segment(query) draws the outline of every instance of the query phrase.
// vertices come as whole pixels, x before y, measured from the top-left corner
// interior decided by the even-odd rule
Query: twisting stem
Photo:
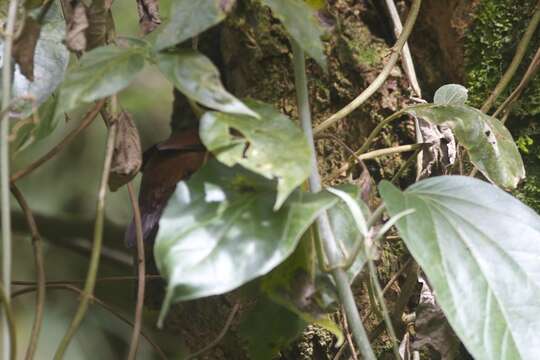
[[[35,170],[46,162],[51,159],[60,152],[70,143],[77,137],[77,135],[90,125],[93,121],[97,115],[104,104],[106,100],[99,100],[95,105],[84,117],[79,126],[71,131],[68,135],[47,153],[40,158],[35,161],[25,168],[17,172],[11,177],[10,181],[15,182],[24,177],[30,173]]]
[[[134,326],[133,322],[118,312],[110,305],[101,300],[93,295],[90,295],[91,302],[99,305],[125,323],[132,327]],[[51,290],[55,290],[59,289],[63,290],[67,290],[79,295],[84,295],[83,291],[77,287],[69,284],[48,284],[47,287]],[[166,356],[159,346],[143,331],[140,332],[142,336],[154,349],[158,354],[160,358],[166,360],[167,358]],[[36,286],[30,286],[17,291],[13,291],[13,298],[32,292],[36,290]]]
[[[293,40],[291,40],[293,52],[295,83],[297,98],[299,115],[303,129],[309,143],[312,153],[312,171],[309,179],[310,187],[312,192],[318,192],[322,189],[320,176],[318,171],[313,136],[311,116],[309,105],[305,67],[305,59],[304,54],[299,45]],[[354,338],[365,360],[375,360],[375,356],[371,347],[365,330],[360,318],[353,294],[348,281],[348,278],[344,270],[340,268],[334,268],[331,273],[335,281],[338,293]],[[337,244],[329,220],[327,213],[323,212],[317,219],[319,234],[323,247],[331,266],[338,264],[340,260],[340,256],[337,250]]]
[[[40,331],[42,326],[45,302],[46,283],[42,245],[42,239],[38,230],[37,225],[32,212],[23,195],[14,183],[11,186],[11,192],[19,204],[26,218],[27,223],[31,233],[37,281],[36,302],[36,310],[34,316],[34,321],[29,342],[26,353],[25,359],[29,360],[34,358],[35,352],[37,347]]]
[[[3,113],[0,123],[0,188],[2,239],[2,270],[3,274],[2,278],[5,289],[5,304],[7,310],[9,307],[11,282],[12,252],[10,201],[9,174],[10,169],[9,146],[9,111],[5,111],[9,108],[11,99],[12,67],[12,49],[18,4],[18,0],[10,0],[9,5],[3,42],[2,87],[2,102],[1,109]],[[6,317],[0,316],[3,347],[3,358],[8,359],[11,351],[13,354],[17,349],[10,349],[10,337],[8,333],[8,325]]]
[[[6,318],[8,334],[9,345],[11,349],[9,359],[13,360],[17,359],[16,353],[17,347],[16,334],[16,330],[15,321],[10,302],[7,296],[4,286],[0,282],[0,304],[4,310],[5,318]]]
[[[540,1],[538,1],[533,17],[528,25],[526,30],[517,47],[516,52],[508,68],[491,94],[482,106],[480,111],[487,113],[493,105],[498,97],[507,87],[522,61],[526,53],[527,48],[533,36],[540,21]]]
[[[408,17],[403,30],[392,50],[393,51],[387,63],[381,72],[369,86],[349,104],[328,118],[315,128],[314,133],[317,134],[325,130],[341,119],[348,115],[360,106],[372,96],[384,83],[390,74],[393,68],[397,62],[401,51],[411,33],[419,11],[421,3],[421,0],[414,0],[411,6]]]
[[[139,337],[141,329],[144,302],[145,286],[146,281],[145,272],[145,265],[144,244],[142,227],[141,214],[137,198],[131,181],[127,186],[131,204],[133,211],[135,223],[137,250],[137,269],[138,273],[137,296],[135,318],[130,345],[128,356],[128,360],[135,360],[139,342]]]
[[[95,285],[99,264],[103,235],[103,228],[105,204],[107,190],[107,186],[114,149],[115,138],[117,127],[116,120],[109,127],[106,149],[106,152],[98,195],[94,233],[93,246],[91,254],[90,263],[84,288],[78,308],[66,333],[62,339],[56,352],[54,359],[59,360],[63,359],[64,354],[71,340],[81,323],[87,311],[89,301],[92,297]]]

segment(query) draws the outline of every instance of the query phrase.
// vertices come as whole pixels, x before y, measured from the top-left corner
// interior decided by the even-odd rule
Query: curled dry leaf
[[[20,35],[16,40],[13,47],[13,56],[17,64],[19,65],[21,73],[30,81],[34,81],[34,56],[37,43],[40,35],[41,27],[38,21],[28,16],[25,20],[24,26]]]
[[[69,22],[65,42],[66,46],[71,50],[76,52],[80,52],[85,50],[87,45],[86,30],[89,26],[87,14],[87,9],[84,3],[80,2],[74,7],[72,16]]]
[[[122,111],[117,119],[117,132],[115,142],[115,149],[111,166],[109,181],[109,187],[111,191],[115,191],[119,188],[127,183],[137,174],[141,167],[142,163],[142,155],[139,134],[131,116],[128,112]]]
[[[144,34],[148,34],[158,27],[161,23],[159,11],[159,0],[137,0],[137,8],[139,16],[140,27]]]

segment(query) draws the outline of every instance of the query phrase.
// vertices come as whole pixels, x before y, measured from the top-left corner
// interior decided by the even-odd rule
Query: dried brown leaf
[[[86,31],[87,45],[87,50],[91,50],[95,48],[103,45],[108,42],[108,31],[110,24],[110,11],[106,9],[106,4],[104,0],[93,0],[87,11],[87,16],[89,23],[89,25]]]
[[[112,161],[109,182],[109,187],[111,191],[115,191],[122,186],[129,182],[140,170],[142,163],[142,154],[139,134],[131,116],[128,112],[122,110],[117,119],[117,132],[115,142],[115,150]]]
[[[24,26],[20,35],[14,43],[13,50],[13,56],[16,62],[19,66],[22,74],[32,82],[34,79],[33,73],[34,71],[34,58],[35,50],[41,29],[41,26],[38,21],[28,16],[25,21]]]
[[[87,45],[86,30],[89,26],[87,14],[87,9],[83,2],[79,2],[75,7],[68,25],[66,38],[65,41],[67,47],[71,50],[76,52],[80,52],[85,50]]]
[[[144,34],[147,34],[151,32],[161,24],[161,21],[159,11],[159,0],[137,0],[137,8],[139,16],[140,27]]]

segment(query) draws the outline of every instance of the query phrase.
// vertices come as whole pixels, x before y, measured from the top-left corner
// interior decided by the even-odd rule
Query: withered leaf
[[[68,24],[67,33],[65,41],[67,47],[71,50],[76,52],[80,52],[85,50],[87,45],[86,30],[89,26],[87,14],[87,9],[83,2],[79,2],[73,10],[72,16]]]
[[[86,51],[88,51],[105,44],[108,42],[108,32],[110,25],[110,11],[106,9],[106,4],[104,0],[93,0],[87,10],[87,16],[89,25],[86,31],[87,45]]]
[[[24,26],[20,35],[14,43],[13,50],[13,56],[17,64],[19,65],[21,73],[32,82],[34,79],[34,57],[36,45],[40,35],[41,27],[38,21],[28,16],[25,20]]]
[[[148,34],[158,27],[161,23],[159,11],[159,0],[137,0],[137,8],[139,16],[140,27],[144,34]]]
[[[127,111],[122,111],[117,118],[117,132],[115,142],[115,148],[111,166],[109,181],[109,187],[111,191],[115,191],[122,186],[129,182],[140,170],[142,163],[142,155],[139,134],[131,116]]]

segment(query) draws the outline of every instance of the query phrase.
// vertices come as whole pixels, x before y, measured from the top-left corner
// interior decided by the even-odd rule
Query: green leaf
[[[250,359],[265,360],[271,360],[276,358],[279,354],[279,352],[298,337],[303,330],[308,324],[295,314],[283,307],[263,297],[258,300],[254,308],[242,318],[239,328],[239,335],[247,344],[247,348]]]
[[[44,20],[36,47],[34,57],[34,75],[35,81],[31,82],[21,73],[18,64],[15,68],[13,83],[13,99],[19,99],[12,108],[13,116],[24,119],[31,115],[33,111],[46,101],[62,81],[69,61],[69,52],[62,42],[65,36],[65,22],[62,16],[58,3],[54,2],[48,12]],[[0,41],[0,53],[3,53],[3,41]]]
[[[292,192],[308,178],[311,168],[311,151],[307,141],[301,130],[287,117],[269,105],[255,101],[246,101],[246,104],[260,115],[259,119],[247,116],[235,115],[216,112],[207,112],[202,116],[200,126],[200,135],[203,143],[216,157],[220,161],[229,166],[239,164],[252,171],[271,179],[276,179],[278,183],[278,193],[274,209],[278,209]]]
[[[143,68],[145,63],[145,56],[147,51],[145,47],[134,46],[122,48],[110,44],[109,46],[99,47],[85,54],[78,65],[69,72],[60,90],[60,99],[63,111],[70,111],[82,103],[87,103],[115,94],[127,87]]]
[[[234,0],[174,0],[171,6],[171,18],[159,34],[156,40],[155,49],[159,51],[183,42],[197,35],[222,21],[226,17],[226,13],[230,10],[234,3]]]
[[[281,21],[289,34],[300,46],[306,53],[310,56],[324,69],[327,67],[323,44],[321,38],[323,31],[316,16],[315,11],[307,4],[302,0],[261,0],[263,4],[271,8],[273,15]]]
[[[194,50],[183,49],[179,49],[174,52],[160,53],[157,54],[158,65],[162,73],[173,83],[176,88],[189,98],[210,108],[224,112],[248,115],[258,117],[258,115],[251,110],[239,100],[225,90],[220,79],[220,75],[218,70],[207,57]]]
[[[464,86],[457,84],[448,84],[441,87],[435,92],[434,99],[433,103],[437,105],[464,105],[467,100],[468,96],[468,90]]]
[[[171,303],[224,293],[234,289],[253,279],[269,272],[287,258],[293,251],[302,235],[320,212],[336,202],[336,198],[325,192],[314,194],[295,191],[278,212],[273,212],[272,207],[276,195],[274,182],[237,166],[230,168],[212,159],[187,182],[180,182],[168,204],[160,221],[154,252],[160,273],[168,279],[167,293],[160,318],[161,323]]]
[[[421,181],[402,192],[386,181],[378,187],[390,214],[394,215],[411,207],[416,212],[399,220],[397,227],[411,253],[427,275],[441,306],[451,325],[475,359],[536,359],[540,345],[540,319],[540,215],[497,187],[473,178],[457,176],[442,176]]]
[[[519,182],[526,175],[522,159],[510,133],[500,121],[483,113],[479,110],[466,105],[449,105],[423,104],[406,108],[406,112],[438,125],[446,125],[450,127],[460,142],[467,150],[474,165],[489,179],[500,186],[507,188],[515,188]]]

